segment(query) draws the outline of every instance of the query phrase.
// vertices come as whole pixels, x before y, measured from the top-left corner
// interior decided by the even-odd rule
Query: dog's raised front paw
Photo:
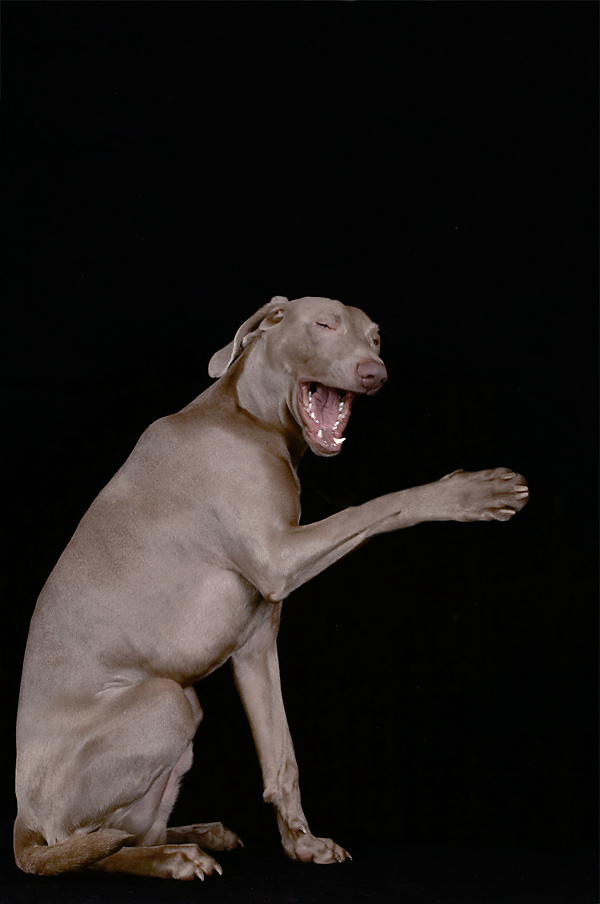
[[[444,489],[440,500],[443,512],[443,520],[472,521],[507,521],[525,506],[529,497],[529,491],[524,478],[520,475],[505,468],[497,468],[483,471],[473,472],[455,471],[440,480],[437,485]]]

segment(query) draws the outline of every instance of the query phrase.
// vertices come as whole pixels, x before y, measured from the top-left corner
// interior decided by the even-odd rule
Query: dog
[[[324,297],[304,297],[292,301],[277,295],[240,326],[232,342],[211,357],[208,373],[216,382],[180,412],[156,421],[143,434],[127,461],[92,503],[41,592],[32,620],[24,660],[17,724],[15,859],[22,871],[46,875],[87,868],[190,880],[222,871],[206,850],[234,849],[241,840],[220,823],[167,826],[182,778],[192,765],[192,742],[203,715],[193,685],[229,660],[252,731],[264,779],[264,800],[274,805],[284,851],[292,859],[323,864],[345,861],[350,855],[332,840],[312,835],[301,805],[298,769],[282,699],[276,643],[283,601],[296,589],[373,536],[428,521],[508,521],[528,502],[528,490],[521,475],[504,468],[469,473],[459,470],[427,485],[390,493],[312,524],[300,525],[300,487],[296,469],[306,449],[326,458],[340,454],[354,397],[375,395],[387,379],[377,325],[358,309]]]

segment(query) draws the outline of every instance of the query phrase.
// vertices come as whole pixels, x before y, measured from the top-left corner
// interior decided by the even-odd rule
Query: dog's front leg
[[[235,681],[250,724],[262,771],[264,787],[263,799],[275,806],[283,846],[288,858],[305,862],[328,863],[341,862],[349,858],[349,854],[330,839],[315,837],[310,831],[301,804],[298,767],[282,698],[276,639],[281,603],[274,608],[271,619],[256,632],[247,644],[232,657]]]

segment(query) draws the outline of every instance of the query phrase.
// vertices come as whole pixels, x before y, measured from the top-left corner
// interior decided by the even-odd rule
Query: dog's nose
[[[357,371],[363,387],[367,391],[377,391],[387,379],[387,372],[383,362],[372,359],[368,359],[359,363],[357,367]]]

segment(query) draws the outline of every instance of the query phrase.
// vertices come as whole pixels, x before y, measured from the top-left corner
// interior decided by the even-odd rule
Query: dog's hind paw
[[[186,826],[167,828],[167,839],[168,843],[180,844],[191,843],[207,849],[216,851],[233,850],[239,846],[243,847],[243,843],[237,835],[222,825],[221,821],[204,824],[193,824]]]
[[[205,877],[211,875],[215,872],[222,876],[222,869],[217,862],[194,844],[172,845],[168,844],[161,847],[157,847],[154,865],[155,872],[150,872],[151,875],[182,880],[191,880],[199,877],[203,882]]]

